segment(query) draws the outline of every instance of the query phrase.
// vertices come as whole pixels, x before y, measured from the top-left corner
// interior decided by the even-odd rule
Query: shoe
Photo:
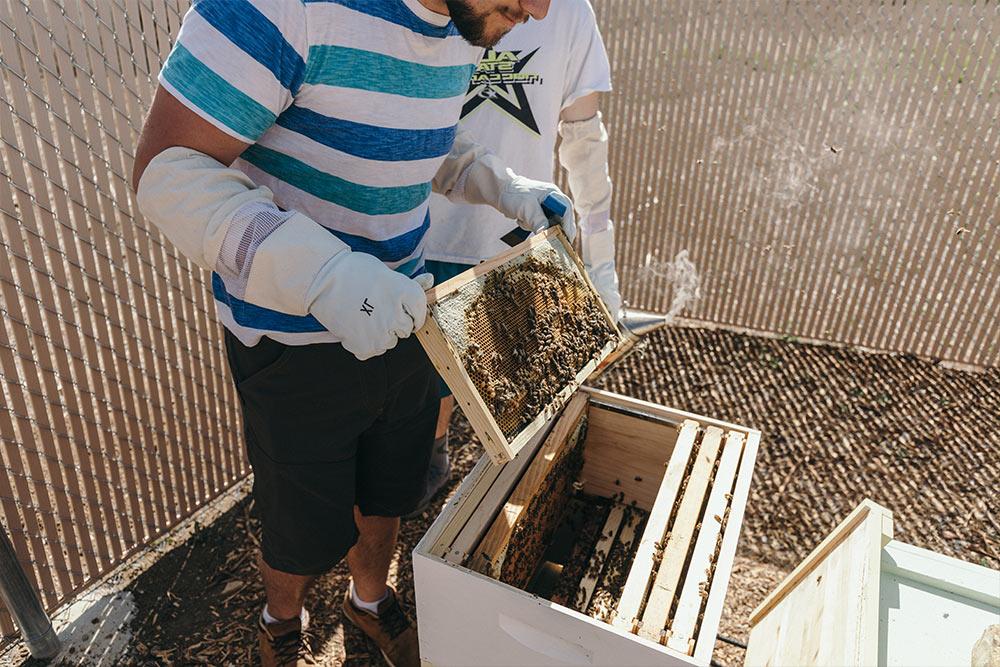
[[[377,645],[387,663],[392,667],[420,667],[418,637],[416,625],[400,605],[393,587],[388,587],[388,596],[379,604],[377,615],[354,605],[351,598],[350,589],[346,592],[343,607],[345,616]]]
[[[310,644],[310,635],[304,627],[300,618],[295,618],[270,624],[266,623],[261,614],[258,624],[258,633],[261,663],[262,667],[304,667],[318,665],[312,651]]]
[[[407,514],[402,518],[411,519],[420,516],[429,506],[433,498],[449,481],[451,471],[448,447],[448,434],[434,440],[434,447],[428,471],[426,490],[424,495],[414,510]]]

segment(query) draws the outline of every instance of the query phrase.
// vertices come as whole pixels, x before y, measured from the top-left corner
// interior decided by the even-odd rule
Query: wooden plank
[[[562,454],[577,443],[573,437],[586,415],[588,397],[584,394],[579,394],[573,398],[536,455],[487,533],[476,549],[470,563],[472,569],[491,576],[498,577],[507,554],[509,543],[515,528],[550,473],[561,458]]]
[[[693,544],[697,526],[701,517],[701,509],[720,447],[723,431],[716,427],[708,427],[704,434],[675,518],[669,528],[670,535],[663,550],[659,565],[642,617],[640,634],[650,640],[662,642],[669,612],[680,585],[682,572]]]
[[[701,525],[683,584],[677,608],[672,618],[667,646],[683,653],[692,654],[694,649],[695,632],[701,610],[713,580],[713,563],[727,510],[733,490],[738,465],[743,448],[744,434],[728,432],[721,458],[709,494],[709,498],[701,518]],[[727,577],[728,573],[722,572],[720,576]]]
[[[749,427],[712,418],[668,407],[658,404],[600,389],[584,384],[579,389],[590,394],[593,405],[615,407],[628,411],[637,416],[646,416],[667,421],[677,426],[688,420],[697,422],[703,426],[715,426],[726,431],[735,431],[747,434],[755,430]]]
[[[624,494],[622,502],[627,504],[634,499],[638,507],[648,511],[652,508],[664,473],[664,461],[669,459],[678,433],[676,425],[662,420],[642,417],[618,410],[599,407],[592,404],[588,416],[588,428],[585,446],[585,464],[580,476],[586,493],[607,497]]]
[[[800,582],[839,544],[850,535],[853,530],[873,512],[877,513],[880,532],[884,533],[883,517],[887,517],[890,521],[887,525],[891,528],[892,511],[865,498],[775,589],[754,609],[749,618],[749,625],[753,626],[757,622],[780,602],[782,598]]]
[[[761,435],[759,431],[751,431],[746,437],[728,518],[724,532],[722,544],[716,564],[715,574],[703,615],[695,648],[694,658],[701,664],[709,664],[713,652],[733,566],[755,464]]]
[[[857,665],[870,665],[878,663],[879,623],[879,592],[882,548],[891,538],[886,539],[883,534],[883,529],[887,516],[883,514],[865,522],[865,539],[858,546],[864,565],[864,573],[860,579],[859,614],[852,620],[858,632],[855,657]]]
[[[453,498],[447,502],[435,523],[444,521],[442,530],[437,535],[429,552],[436,556],[443,557],[455,538],[504,467],[494,463],[489,458],[484,456],[478,462],[463,482]]]
[[[501,465],[513,459],[517,451],[508,445],[507,439],[484,402],[460,360],[458,353],[432,316],[428,316],[424,326],[415,333],[438,372],[452,391],[458,404],[462,409],[487,453],[495,464]]]
[[[615,504],[609,514],[602,529],[600,538],[595,547],[584,577],[580,583],[576,598],[577,609],[586,610],[588,606],[599,578],[603,571],[604,565],[617,536],[623,520],[625,508],[620,504]]]
[[[881,550],[886,536],[883,529],[888,511],[867,499],[847,517],[778,587],[751,615],[751,627],[746,656],[746,665],[787,664],[808,665],[831,664],[856,666],[874,664],[878,661],[878,605]]]
[[[534,457],[534,454],[553,426],[554,421],[544,430],[536,433],[534,441],[525,446],[510,463],[505,464],[500,472],[465,523],[445,554],[445,558],[448,562],[463,564],[491,524]]]
[[[651,511],[649,515],[632,565],[620,598],[613,624],[617,627],[629,630],[633,630],[653,572],[655,552],[665,533],[672,509],[691,454],[699,426],[697,422],[690,420],[682,424],[664,476]]]
[[[621,549],[627,554],[631,553],[631,547],[636,539],[638,527],[643,523],[643,519],[636,509],[626,508],[626,518],[611,549]],[[602,609],[591,609],[590,604],[593,600],[593,591],[591,591],[587,607],[579,609],[580,611],[600,620],[610,623],[615,612],[615,608],[602,605]],[[607,578],[616,574],[609,570],[604,570],[597,582],[607,582]],[[606,569],[611,565],[605,564]]]

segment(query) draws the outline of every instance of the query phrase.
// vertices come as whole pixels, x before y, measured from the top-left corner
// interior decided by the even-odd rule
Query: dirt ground
[[[865,496],[895,511],[896,538],[990,567],[1000,567],[1000,521],[987,499],[1000,497],[1000,370],[966,373],[907,356],[878,354],[702,329],[675,328],[652,335],[645,350],[627,360],[602,381],[605,388],[679,408],[760,428],[764,434],[720,634],[742,642],[746,639],[745,619],[754,606]],[[248,499],[166,556],[129,586],[138,607],[132,622],[132,652],[123,664],[162,665],[244,665],[256,663],[254,624],[263,600],[253,561],[259,527]],[[377,650],[341,619],[340,605],[347,582],[346,568],[340,567],[321,580],[309,603],[322,664],[381,665]],[[451,482],[424,516],[404,523],[392,575],[405,603],[414,605],[410,553],[445,501],[483,452],[463,417],[455,415],[452,434],[454,466]],[[743,652],[738,646],[719,641],[714,661],[727,666],[742,664]]]

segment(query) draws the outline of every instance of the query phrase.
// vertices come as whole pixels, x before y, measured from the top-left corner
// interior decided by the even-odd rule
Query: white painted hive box
[[[893,513],[866,499],[753,611],[745,665],[779,667],[784,665],[891,666],[970,666],[973,646],[988,626],[1000,623],[1000,572],[893,540]]]
[[[412,553],[422,661],[426,665],[709,665],[741,527],[760,436],[758,431],[583,386],[571,400],[562,415],[526,445],[513,461],[497,466],[484,455]],[[581,410],[586,418],[585,435],[577,439],[584,458],[574,491],[609,500],[607,517],[574,601],[560,604],[530,592],[550,569],[558,573],[564,565],[547,560],[551,543],[526,585],[505,583],[504,563],[516,562],[516,552],[497,550],[496,544],[512,545],[517,534],[510,517],[538,509],[524,491],[540,484],[538,471],[558,467],[560,441],[572,442]],[[616,548],[632,554],[617,576],[622,586],[612,608],[596,612],[598,579],[613,576],[608,561]],[[647,513],[641,524],[622,519],[632,513]],[[544,520],[543,512],[526,518],[527,525]]]

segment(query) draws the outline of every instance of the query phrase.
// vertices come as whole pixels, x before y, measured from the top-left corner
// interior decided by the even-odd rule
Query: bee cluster
[[[575,536],[572,547],[562,566],[560,576],[548,599],[558,604],[575,608],[580,606],[574,602],[578,594],[579,583],[588,575],[591,564],[591,556],[596,550],[599,540],[603,537],[602,530],[612,507],[607,498],[583,493],[578,491],[571,500],[563,522],[568,528],[567,532]]]
[[[631,506],[626,508],[623,517],[623,527],[635,525],[635,531],[629,531],[634,537],[630,540],[616,539],[612,544],[601,572],[597,578],[597,583],[588,605],[585,609],[579,604],[581,600],[577,600],[576,610],[609,623],[615,611],[631,567],[648,513],[637,507]],[[623,529],[620,534],[625,534]]]
[[[542,248],[518,261],[496,268],[486,276],[478,296],[465,307],[464,316],[468,342],[461,352],[463,366],[506,438],[512,439],[552,402],[557,393],[570,383],[587,363],[599,357],[601,351],[616,334],[595,295],[576,275],[562,268],[555,250]]]
[[[522,589],[528,584],[563,517],[573,493],[573,485],[583,466],[583,444],[588,420],[584,417],[575,433],[571,436],[573,440],[563,451],[513,529],[503,557],[503,562],[499,566],[499,580]]]

